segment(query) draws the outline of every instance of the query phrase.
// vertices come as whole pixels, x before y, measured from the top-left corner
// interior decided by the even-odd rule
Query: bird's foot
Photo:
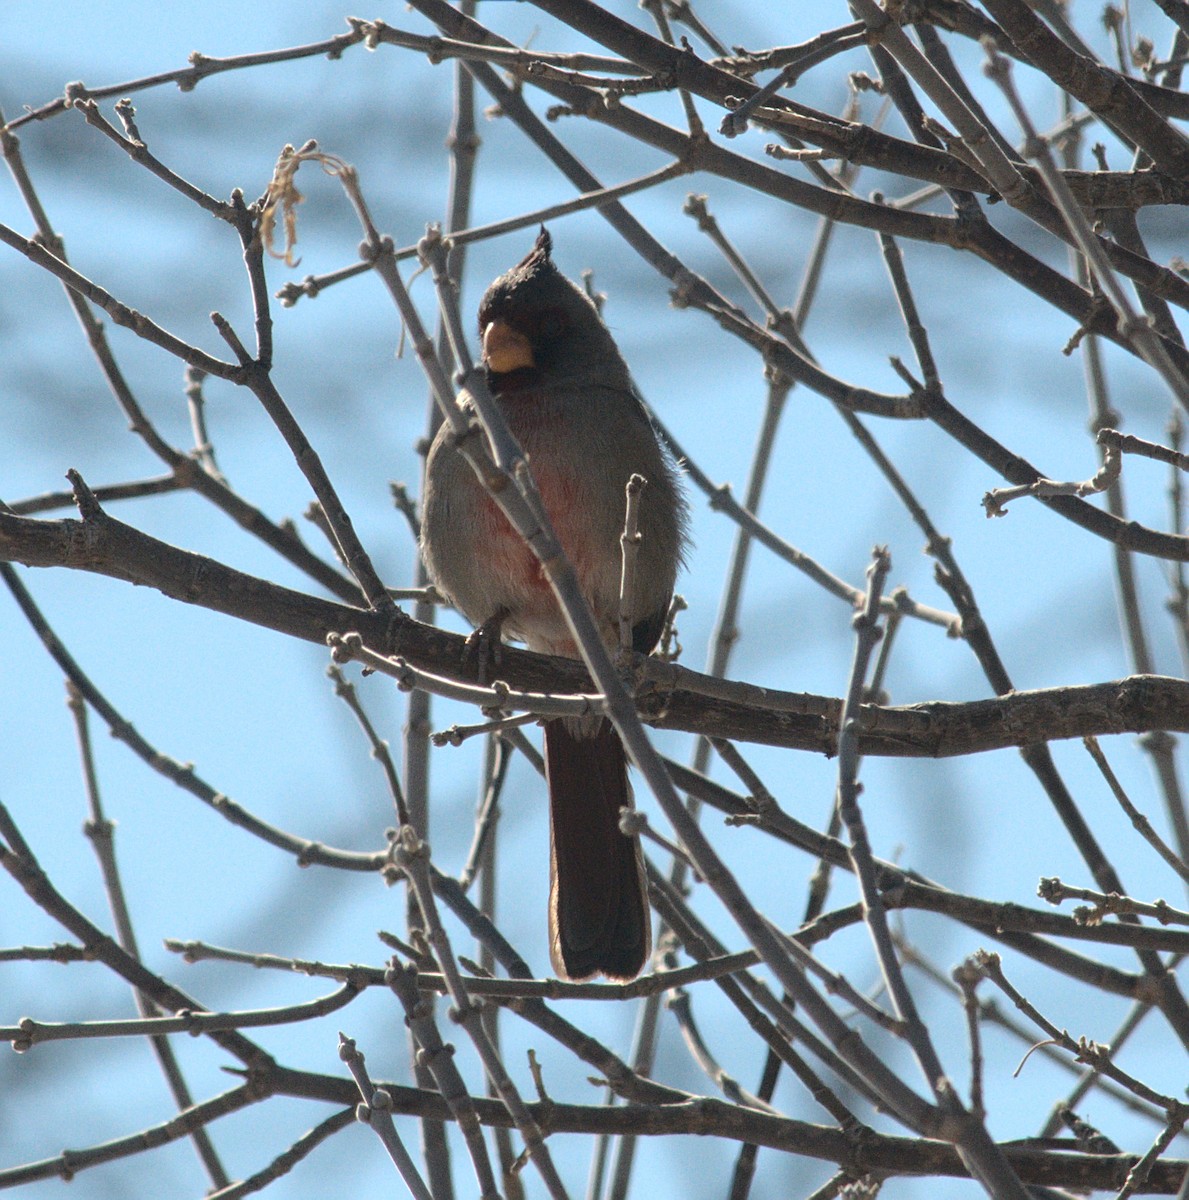
[[[484,687],[488,681],[488,668],[493,665],[498,666],[502,659],[502,647],[501,634],[503,624],[508,614],[506,609],[499,609],[474,630],[466,639],[465,660],[475,662],[477,682]]]

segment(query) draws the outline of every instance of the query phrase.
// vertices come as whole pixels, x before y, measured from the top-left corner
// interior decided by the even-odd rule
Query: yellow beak
[[[500,318],[489,323],[483,331],[483,358],[489,368],[498,375],[535,365],[529,340]]]

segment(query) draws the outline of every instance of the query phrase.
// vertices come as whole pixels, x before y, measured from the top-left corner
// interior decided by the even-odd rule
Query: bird
[[[591,298],[554,265],[550,233],[543,225],[530,253],[491,284],[479,305],[478,322],[487,387],[524,452],[547,514],[608,648],[618,647],[621,562],[626,484],[634,473],[646,479],[638,521],[639,542],[630,617],[633,650],[649,654],[661,636],[688,539],[688,511],[678,466],[659,438],[615,341]],[[620,832],[620,809],[633,805],[623,744],[610,721],[603,714],[547,719],[543,737],[550,812],[549,944],[551,965],[560,978],[629,980],[638,976],[652,949],[644,859],[637,839]],[[444,425],[426,455],[420,550],[435,586],[481,631],[499,630],[500,638],[522,641],[532,651],[575,658],[580,653],[539,561],[479,482]]]

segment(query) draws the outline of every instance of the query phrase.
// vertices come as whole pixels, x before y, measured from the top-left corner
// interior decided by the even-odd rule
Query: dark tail
[[[544,743],[551,812],[551,879],[549,916],[551,961],[560,977],[581,981],[599,973],[616,980],[631,980],[641,971],[652,944],[643,860],[637,840],[623,835],[619,829],[619,809],[631,804],[623,746],[611,723],[603,717],[594,733],[584,737],[562,718],[545,724]]]

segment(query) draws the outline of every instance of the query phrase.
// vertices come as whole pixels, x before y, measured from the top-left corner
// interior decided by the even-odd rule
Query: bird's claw
[[[488,681],[488,668],[492,665],[498,666],[502,660],[502,646],[501,635],[503,623],[508,615],[506,610],[500,609],[476,628],[466,639],[465,660],[474,659],[478,683],[484,687]]]

